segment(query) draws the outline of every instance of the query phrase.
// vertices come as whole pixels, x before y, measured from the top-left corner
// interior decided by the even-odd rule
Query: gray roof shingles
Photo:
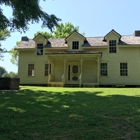
[[[104,39],[104,37],[87,37],[86,40],[82,46],[85,47],[106,46],[108,45],[107,42],[103,41]],[[140,36],[134,37],[136,36],[130,35],[132,36],[122,36],[120,42],[117,44],[122,45],[136,45],[140,44]],[[64,47],[68,47],[68,46],[65,39],[63,38],[61,39],[48,39],[49,42],[43,47],[48,48]],[[21,41],[21,42],[17,47],[16,45],[15,49],[22,49],[35,48],[35,41],[31,39],[28,40],[30,41]]]

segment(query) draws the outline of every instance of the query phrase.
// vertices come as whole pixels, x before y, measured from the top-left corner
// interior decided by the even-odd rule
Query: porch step
[[[79,84],[65,84],[64,87],[79,87]]]
[[[62,82],[49,82],[48,85],[50,87],[63,87],[63,86]]]

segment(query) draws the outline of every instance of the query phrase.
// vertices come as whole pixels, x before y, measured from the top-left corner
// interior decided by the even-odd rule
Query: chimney
[[[21,41],[29,41],[28,37],[27,36],[23,36],[21,39]]]
[[[140,37],[140,30],[136,30],[136,32],[135,30],[133,35],[137,37]]]

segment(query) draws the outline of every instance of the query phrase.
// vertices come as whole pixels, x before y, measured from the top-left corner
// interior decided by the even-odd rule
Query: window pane
[[[72,44],[72,49],[79,49],[79,42],[77,41],[73,41]]]
[[[74,65],[72,69],[73,74],[74,73],[78,73],[78,66],[76,65]]]
[[[109,52],[112,53],[116,53],[116,40],[110,40],[109,43]]]
[[[43,44],[37,44],[37,55],[43,55]]]
[[[45,64],[45,76],[48,76],[48,74],[51,74],[51,64]]]
[[[34,64],[28,64],[28,76],[34,76]]]
[[[107,76],[107,63],[101,63],[100,66],[100,75],[103,76]]]
[[[120,63],[120,76],[128,76],[128,74],[127,63]]]

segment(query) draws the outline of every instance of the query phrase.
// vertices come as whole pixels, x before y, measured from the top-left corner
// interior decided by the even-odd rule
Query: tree
[[[10,60],[12,64],[18,65],[18,59],[19,53],[16,49],[15,51],[13,47],[10,51],[11,57],[11,59]],[[20,41],[16,42],[16,45],[19,45],[20,43]]]
[[[7,30],[0,30],[0,42],[5,40],[6,38],[10,36],[10,32]],[[1,61],[3,57],[3,53],[7,52],[6,49],[1,47],[1,42],[0,45],[0,59]]]
[[[34,34],[34,38],[35,37],[39,34],[42,34],[45,38],[49,39],[50,38],[64,38],[68,37],[71,33],[75,31],[79,32],[79,26],[75,26],[71,23],[69,22],[64,24],[62,23],[58,24],[54,30],[51,32],[53,33],[43,32],[38,31],[38,32]],[[85,34],[83,33],[82,33],[83,35]]]
[[[57,28],[53,31],[53,37],[56,38],[65,38],[69,36],[72,32],[77,31],[78,33],[79,29],[79,26],[75,26],[69,22],[64,24],[63,23],[57,24],[59,25],[55,27]]]
[[[48,39],[51,38],[64,38],[68,37],[71,33],[75,31],[79,32],[79,26],[75,26],[71,23],[69,22],[64,24],[62,23],[58,24],[56,28],[51,32],[53,33],[43,32],[38,31],[38,32],[34,34],[34,38],[35,37],[39,34],[43,35],[44,37]],[[10,52],[12,59],[11,57],[11,62],[14,64],[18,65],[18,55],[19,55],[17,50],[12,49]],[[81,34],[84,35],[84,33]]]
[[[1,9],[0,7],[0,30],[4,30],[8,28],[9,27],[12,31],[16,30],[21,31],[27,31],[29,23],[33,23],[32,24],[36,22],[37,24],[40,21],[42,21],[42,27],[48,27],[51,31],[54,28],[61,19],[57,18],[56,16],[52,14],[52,15],[47,14],[46,12],[42,11],[40,6],[39,5],[39,0],[5,0],[0,0],[0,5],[3,5],[8,6],[12,8],[12,15],[14,16],[8,19],[3,13],[2,7]]]
[[[11,72],[7,73],[9,72],[5,72],[2,76],[3,77],[16,78],[18,77],[17,73]]]
[[[38,31],[38,32],[34,34],[34,38],[35,37],[39,34],[40,34],[44,37],[48,39],[50,38],[54,38],[53,37],[52,33],[44,32],[42,32]]]
[[[3,74],[7,72],[4,67],[1,67],[0,65],[0,76],[1,78]]]

